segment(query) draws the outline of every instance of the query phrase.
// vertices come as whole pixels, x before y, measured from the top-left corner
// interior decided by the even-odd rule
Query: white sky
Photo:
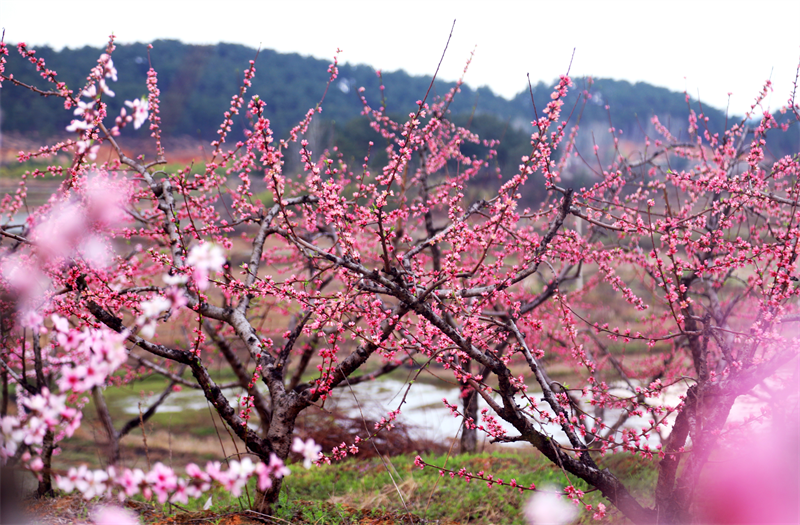
[[[723,110],[731,91],[731,113],[743,115],[767,78],[772,78],[775,91],[768,101],[774,109],[784,104],[789,96],[800,56],[800,0],[589,1],[565,0],[534,1],[408,0],[403,1],[205,0],[111,0],[99,1],[1,0],[0,25],[6,29],[6,41],[62,47],[103,46],[111,31],[121,43],[170,38],[192,43],[230,42],[329,59],[342,47],[341,62],[365,64],[388,71],[403,69],[412,74],[433,74],[455,18],[455,30],[439,76],[446,80],[458,79],[471,50],[477,45],[475,58],[466,77],[467,84],[477,87],[486,85],[502,96],[511,97],[526,87],[526,72],[533,82],[550,81],[567,70],[572,52],[576,48],[571,74],[647,82],[689,94]]]

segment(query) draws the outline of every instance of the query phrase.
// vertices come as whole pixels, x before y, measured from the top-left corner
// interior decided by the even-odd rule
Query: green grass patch
[[[412,455],[403,455],[385,459],[353,460],[330,466],[317,467],[306,470],[296,464],[292,466],[292,474],[284,480],[282,503],[277,509],[286,515],[301,502],[311,502],[316,504],[341,505],[346,509],[367,509],[392,513],[400,517],[407,512],[429,521],[484,524],[494,523],[525,524],[521,511],[531,493],[522,493],[507,486],[493,485],[490,489],[485,482],[476,480],[468,482],[457,476],[452,480],[447,472],[442,476],[436,468],[417,469]],[[561,470],[536,451],[496,451],[477,454],[456,455],[448,459],[443,455],[423,458],[428,462],[454,470],[464,468],[473,473],[482,471],[508,483],[512,479],[525,486],[535,483],[539,487],[547,486],[561,488],[569,484]],[[630,483],[633,494],[645,494],[653,489],[656,473],[655,464],[639,460],[629,455],[608,456],[602,463]],[[595,505],[602,502],[611,507],[598,491],[585,495],[584,503]],[[582,481],[572,478],[574,486],[586,492],[590,488]],[[579,523],[592,521],[591,516],[584,513],[577,519]],[[331,508],[317,506],[317,511],[331,513]],[[333,515],[331,523],[348,523]],[[612,516],[612,521],[622,523],[625,519]],[[306,523],[293,514],[294,523]]]
[[[279,500],[272,510],[270,523],[290,523],[299,525],[381,523],[387,525],[405,523],[437,523],[441,525],[468,523],[477,525],[502,524],[526,525],[521,512],[531,494],[504,486],[488,487],[485,482],[473,480],[469,483],[459,477],[441,476],[436,468],[417,469],[413,455],[400,455],[389,458],[352,459],[333,465],[304,469],[300,463],[290,464],[292,473],[284,479]],[[425,457],[425,461],[455,470],[465,468],[474,474],[481,470],[507,482],[514,478],[521,484],[560,489],[569,484],[561,470],[536,451],[496,450],[490,453],[454,455],[448,459],[445,455]],[[256,498],[256,479],[252,479],[240,497],[235,497],[218,486],[201,498],[176,508],[168,504],[148,503],[164,513],[186,517],[186,513],[207,513],[206,518],[246,512]],[[601,467],[607,467],[624,479],[629,490],[636,495],[652,490],[655,484],[656,464],[627,454],[617,454],[601,458]],[[597,491],[585,495],[583,502],[595,506],[601,502],[606,504],[609,513],[603,523],[623,524],[628,522]],[[590,513],[583,511],[572,524],[595,524]],[[579,490],[587,491],[588,487],[581,481],[572,479]],[[210,496],[212,505],[206,512],[202,509]],[[140,495],[134,500],[143,501]]]
[[[0,178],[19,179],[27,172],[33,172],[38,169],[42,172],[47,173],[47,168],[51,166],[60,166],[66,169],[71,165],[71,158],[64,155],[60,155],[53,159],[33,159],[21,163],[16,161],[0,164]]]

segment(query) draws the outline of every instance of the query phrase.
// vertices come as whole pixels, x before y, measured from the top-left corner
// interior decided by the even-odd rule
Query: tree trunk
[[[8,378],[7,372],[4,368],[0,373],[0,378],[2,381],[2,401],[0,401],[0,416],[6,416],[8,411],[8,401],[9,397]]]
[[[700,475],[717,443],[719,434],[724,426],[737,396],[728,394],[724,395],[716,389],[699,384],[690,388],[687,394],[684,408],[676,420],[666,448],[667,457],[659,462],[659,474],[656,490],[655,508],[658,519],[656,523],[670,525],[695,522],[693,505]],[[686,454],[669,454],[685,444],[688,435],[692,440],[692,451]],[[680,476],[677,475],[679,463],[684,463]]]
[[[296,418],[299,412],[298,407],[289,401],[279,400],[273,404],[273,412],[266,438],[272,445],[275,455],[283,461],[287,459],[289,454]],[[258,490],[252,510],[262,514],[272,515],[274,505],[278,502],[282,482],[281,478],[271,478],[272,484],[266,491]],[[261,461],[268,463],[270,459],[269,453],[259,454]]]
[[[37,494],[38,497],[47,497],[55,495],[52,488],[51,468],[52,460],[52,454],[54,447],[54,436],[52,432],[48,430],[45,434],[43,441],[42,458],[44,465],[42,471],[41,478],[38,485]]]
[[[472,421],[477,422],[478,415],[477,404],[477,393],[470,387],[466,387],[467,394],[464,400],[464,408],[465,422],[462,431],[460,445],[462,453],[475,453],[477,450],[477,429],[466,424],[466,419],[472,419]]]
[[[273,506],[278,502],[280,491],[282,484],[282,479],[278,479],[272,478],[272,486],[263,492],[257,489],[256,498],[252,510],[262,514],[270,515],[273,511]]]
[[[115,465],[119,462],[120,456],[120,446],[119,437],[115,429],[103,394],[99,387],[96,386],[92,388],[92,393],[98,417],[102,424],[108,438],[108,465]]]
[[[461,395],[463,402],[463,408],[464,422],[461,435],[460,448],[461,453],[475,453],[477,450],[477,430],[475,427],[478,421],[478,393],[470,386],[465,384],[461,386]],[[467,373],[471,372],[472,364],[472,360],[464,360],[461,365]],[[467,424],[471,420],[473,424]]]

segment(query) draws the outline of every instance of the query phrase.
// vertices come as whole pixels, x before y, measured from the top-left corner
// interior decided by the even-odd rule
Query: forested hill
[[[240,45],[224,44],[209,46],[188,45],[172,40],[155,41],[150,55],[162,95],[162,121],[165,134],[214,140],[223,112],[229,108],[231,96],[238,92],[244,71],[257,51]],[[581,126],[599,122],[607,130],[610,114],[614,127],[633,140],[652,130],[650,120],[654,113],[678,135],[686,133],[688,108],[684,95],[643,83],[596,79],[590,89],[593,96],[583,111]],[[328,78],[328,61],[261,49],[256,60],[257,73],[248,94],[258,94],[268,103],[267,112],[277,136],[281,137],[320,100]],[[473,130],[489,138],[505,138],[511,151],[524,146],[534,114],[529,92],[525,89],[511,101],[495,95],[487,88],[471,89],[465,85],[449,109],[466,123],[474,108]],[[334,142],[344,144],[359,140],[368,132],[360,115],[362,105],[358,97],[358,87],[366,87],[365,95],[373,108],[381,105],[380,80],[371,66],[340,65],[339,77],[327,94],[321,119],[335,134]],[[63,134],[72,116],[55,97],[47,99],[6,83],[0,92],[0,125],[3,131],[48,137]],[[117,114],[123,102],[146,94],[145,83],[149,62],[146,44],[118,45],[113,57],[120,79],[110,85],[117,97],[108,100],[111,115]],[[104,49],[88,47],[55,51],[46,47],[37,49],[37,56],[45,59],[48,67],[56,70],[71,89],[77,90]],[[414,110],[428,88],[430,77],[416,77],[400,71],[382,73],[388,114],[402,115]],[[5,70],[21,81],[41,87],[47,87],[33,67],[12,50]],[[702,108],[712,131],[721,131],[726,120],[723,112],[706,106]],[[536,104],[540,111],[549,100],[551,85],[540,83],[533,88]],[[575,79],[575,86],[566,102],[565,117],[569,114],[578,94],[587,87],[586,79]],[[434,95],[444,94],[454,83],[436,81]],[[232,131],[233,140],[243,137],[244,122],[240,121]],[[787,140],[786,151],[797,146],[797,132]],[[700,114],[698,103],[691,101],[692,108]],[[146,126],[137,132],[143,136],[147,133]]]

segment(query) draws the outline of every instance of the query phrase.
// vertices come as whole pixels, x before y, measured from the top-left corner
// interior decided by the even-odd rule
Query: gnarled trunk
[[[285,462],[289,455],[296,418],[300,411],[294,403],[279,401],[273,405],[273,413],[266,436],[273,449],[274,454],[280,459]],[[271,486],[264,491],[258,490],[252,510],[267,515],[272,514],[273,507],[278,501],[282,482],[281,478],[271,477]],[[268,454],[259,458],[268,464],[270,459]]]

